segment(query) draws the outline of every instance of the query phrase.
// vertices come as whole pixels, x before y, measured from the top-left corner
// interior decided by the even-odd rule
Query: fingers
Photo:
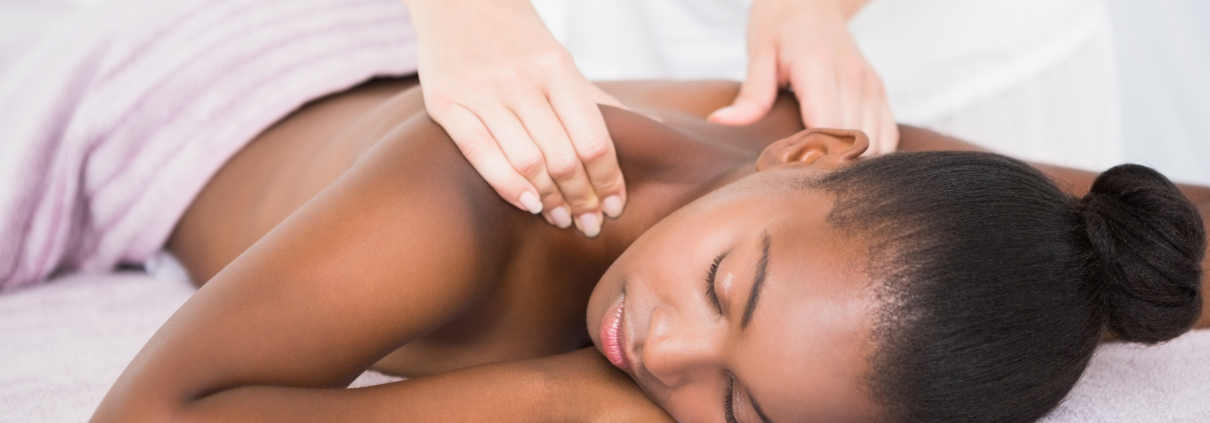
[[[863,68],[862,94],[861,120],[857,127],[866,132],[871,141],[871,146],[865,155],[873,156],[891,153],[896,149],[898,141],[898,129],[895,123],[887,101],[885,89],[880,78],[867,64]]]
[[[543,215],[549,222],[561,228],[569,228],[573,222],[560,188],[550,175],[547,156],[537,143],[527,127],[537,127],[534,123],[524,124],[521,115],[498,104],[480,106],[480,112],[501,150],[516,172],[528,181],[536,188],[543,210],[548,210]]]
[[[549,222],[561,228],[575,226],[588,237],[599,235],[604,216],[618,217],[624,208],[626,199],[625,185],[611,140],[589,84],[585,82],[577,89],[551,90],[562,94],[545,98],[540,91],[515,95],[504,101],[484,101],[468,105],[455,104],[431,111],[433,118],[447,130],[462,152],[476,169],[501,196],[518,208],[542,215]],[[619,104],[617,100],[601,92],[601,99]]]
[[[777,96],[779,85],[776,54],[771,53],[753,55],[750,59],[747,78],[742,84],[736,100],[729,106],[717,110],[709,115],[708,120],[715,123],[731,125],[745,125],[754,123],[765,116],[772,107]]]
[[[883,100],[880,83],[875,78],[871,78],[863,73],[858,79],[850,82],[859,88],[857,93],[848,93],[850,98],[859,103],[848,113],[852,113],[857,117],[853,119],[846,119],[846,124],[851,128],[859,129],[866,133],[870,140],[870,148],[863,154],[868,157],[880,155],[886,152],[885,147],[881,141],[881,131],[882,127],[881,117],[883,110],[882,106]]]
[[[879,137],[880,142],[883,147],[883,153],[890,153],[897,150],[900,137],[898,126],[889,107],[889,104],[884,101],[882,105],[883,112],[881,113]]]
[[[596,102],[622,107],[619,101],[592,86],[579,72],[570,54],[554,39],[532,7],[516,8],[514,2],[474,2],[441,8],[450,13],[420,21],[454,22],[456,17],[475,17],[475,25],[420,25],[419,73],[424,81],[423,97],[431,117],[445,128],[474,167],[505,200],[522,209],[541,214],[549,221],[564,228],[576,223],[585,234],[595,236],[600,230],[603,206],[610,216],[620,215],[626,199],[625,189],[612,145]],[[552,104],[552,91],[563,97],[562,104]]]
[[[860,130],[867,134],[871,142],[870,147],[863,155],[869,157],[893,152],[898,143],[898,130],[890,111],[882,81],[875,71],[862,59],[856,59],[839,68],[821,66],[808,68],[791,76],[792,85],[799,100],[804,125],[808,127],[827,127]]]
[[[536,187],[518,173],[481,120],[474,114],[462,106],[454,105],[432,115],[447,131],[462,153],[476,170],[502,198],[520,209],[536,214],[543,210],[540,194]]]
[[[545,160],[546,171],[554,182],[565,206],[561,204],[554,207],[568,207],[575,224],[582,232],[591,237],[599,232],[601,221],[600,210],[601,202],[575,148],[564,127],[548,103],[535,98],[525,104],[518,105],[517,110],[522,121]]]
[[[827,128],[854,128],[846,125],[842,117],[847,113],[841,100],[840,86],[841,82],[833,65],[826,65],[820,62],[810,62],[803,66],[801,72],[796,72],[791,75],[791,82],[795,95],[799,99],[800,111],[804,125],[808,128],[820,127]],[[857,105],[856,98],[849,102]]]
[[[624,179],[618,163],[614,145],[598,107],[592,100],[590,89],[593,85],[586,83],[556,84],[548,93],[550,104],[570,139],[579,160],[595,193],[591,200],[587,197],[576,200],[568,199],[574,210],[584,210],[583,212],[577,211],[577,224],[582,218],[587,220],[586,224],[593,223],[592,216],[587,215],[588,211],[600,210],[606,215],[616,218],[621,214],[626,204],[627,194]],[[595,213],[596,222],[600,222],[600,214]],[[575,203],[582,200],[582,204]]]

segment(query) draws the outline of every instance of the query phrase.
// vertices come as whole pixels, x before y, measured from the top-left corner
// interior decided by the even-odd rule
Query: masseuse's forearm
[[[121,409],[99,410],[92,422],[182,421],[187,422],[472,422],[476,421],[513,422],[551,421],[566,422],[586,421],[591,412],[582,398],[576,398],[578,389],[575,378],[565,377],[567,365],[575,365],[562,356],[544,359],[488,364],[400,382],[359,389],[317,389],[259,386],[229,388],[185,403],[171,403],[175,395],[157,392],[153,395],[144,395]]]

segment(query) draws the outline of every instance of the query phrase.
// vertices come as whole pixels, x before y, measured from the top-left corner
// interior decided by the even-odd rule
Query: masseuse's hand
[[[596,236],[600,230],[603,213],[613,218],[621,214],[627,195],[614,148],[597,103],[620,106],[619,102],[586,80],[576,67],[569,53],[553,38],[528,0],[404,0],[411,12],[419,41],[419,72],[427,113],[448,132],[470,163],[504,199],[520,209],[542,214],[549,222],[565,229],[574,223],[586,236]]]
[[[716,123],[742,125],[753,123],[766,115],[775,101],[780,88],[790,87],[799,101],[804,124],[809,128],[818,127],[862,130],[869,136],[871,143],[867,156],[892,152],[898,144],[898,130],[890,112],[883,83],[861,53],[846,26],[847,21],[863,4],[865,0],[754,0],[750,12],[748,35],[749,66],[747,78],[733,104],[713,113],[709,118]]]

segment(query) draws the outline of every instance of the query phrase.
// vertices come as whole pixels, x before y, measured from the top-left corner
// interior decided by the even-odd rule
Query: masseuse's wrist
[[[759,5],[767,10],[779,10],[791,13],[796,12],[802,12],[813,21],[821,21],[838,20],[845,23],[854,16],[869,0],[755,0]],[[784,15],[774,14],[778,16]]]
[[[807,0],[805,2],[813,4],[818,10],[837,13],[844,21],[848,21],[870,0]],[[803,1],[801,0],[776,0],[779,1]]]

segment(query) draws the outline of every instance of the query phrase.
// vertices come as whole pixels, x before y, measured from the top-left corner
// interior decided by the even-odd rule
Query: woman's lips
[[[605,317],[602,322],[601,333],[602,350],[607,359],[618,368],[629,373],[630,369],[630,364],[625,350],[626,340],[623,324],[625,297],[624,292],[615,303],[609,308]]]

